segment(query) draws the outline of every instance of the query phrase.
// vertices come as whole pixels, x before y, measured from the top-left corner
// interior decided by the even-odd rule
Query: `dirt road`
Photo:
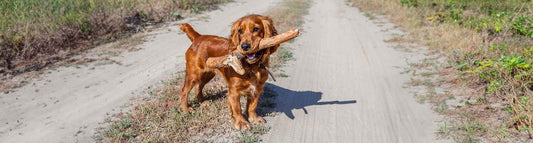
[[[416,58],[418,53],[406,53],[393,49],[390,44],[384,42],[388,35],[383,32],[387,25],[380,27],[372,22],[355,8],[347,6],[343,0],[314,0],[312,7],[303,28],[304,33],[298,38],[293,45],[296,60],[284,68],[289,77],[268,85],[278,93],[276,109],[281,115],[265,119],[272,125],[272,130],[262,138],[267,142],[337,142],[385,143],[404,142],[410,143],[435,142],[436,123],[437,117],[428,106],[417,103],[408,89],[404,88],[405,82],[409,81],[409,75],[399,74],[405,69],[399,68],[407,66],[406,59]]]
[[[33,81],[12,93],[0,95],[0,142],[93,142],[93,136],[95,128],[99,127],[106,117],[123,109],[121,106],[129,104],[131,98],[137,95],[145,89],[163,80],[169,79],[172,74],[184,69],[184,54],[190,43],[186,35],[179,34],[177,23],[190,22],[200,33],[225,36],[229,35],[230,24],[237,19],[247,14],[264,12],[271,6],[276,4],[276,0],[257,0],[251,1],[238,0],[225,5],[218,10],[174,23],[167,27],[148,33],[148,42],[138,46],[141,50],[133,52],[127,52],[111,59],[121,64],[109,64],[101,65],[94,63],[84,66],[63,67],[55,70],[46,71],[41,79]]]

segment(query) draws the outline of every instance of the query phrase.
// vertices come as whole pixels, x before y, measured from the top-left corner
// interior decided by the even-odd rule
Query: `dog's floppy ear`
[[[278,35],[277,31],[274,26],[273,22],[271,18],[266,16],[263,16],[262,19],[262,21],[264,29],[264,38],[267,38],[272,37]],[[270,54],[276,52],[279,46],[280,45],[276,45],[276,46],[271,47],[268,52],[268,54]]]
[[[278,35],[277,31],[274,26],[273,22],[271,18],[266,16],[262,16],[262,22],[264,30],[264,33],[263,38],[267,38],[272,37]],[[263,64],[266,64],[264,65],[269,66],[269,58],[272,53],[276,52],[279,46],[280,45],[276,45],[276,46],[271,47],[265,52],[263,57],[262,58]]]
[[[239,31],[240,26],[241,22],[241,19],[240,19],[236,21],[235,21],[232,26],[231,31],[231,33],[229,37],[231,42],[231,46],[229,48],[230,51],[236,50],[235,49],[239,44],[240,40],[239,39],[239,35],[240,35],[238,31]]]
[[[277,33],[277,32],[273,24],[273,22],[271,18],[266,16],[263,16],[262,18],[262,22],[264,30],[264,34],[263,38],[267,38],[272,37],[278,34]]]

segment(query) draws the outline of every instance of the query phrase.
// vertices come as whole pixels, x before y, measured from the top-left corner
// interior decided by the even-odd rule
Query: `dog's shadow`
[[[305,107],[309,106],[320,105],[347,104],[353,104],[357,103],[357,100],[353,100],[339,101],[338,100],[332,101],[321,101],[323,93],[322,92],[306,91],[295,91],[278,86],[273,84],[267,83],[265,86],[265,91],[261,98],[262,102],[267,102],[273,99],[267,99],[274,96],[275,100],[274,100],[275,107],[268,109],[262,109],[264,114],[268,114],[272,112],[279,112],[284,114],[291,119],[294,119],[295,117],[292,110],[301,109],[303,110],[305,114],[308,114],[307,110]],[[264,107],[258,107],[261,108],[266,108]]]

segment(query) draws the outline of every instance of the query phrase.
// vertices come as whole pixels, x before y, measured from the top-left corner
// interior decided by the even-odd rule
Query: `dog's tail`
[[[187,37],[192,41],[193,41],[198,37],[202,35],[198,33],[198,32],[194,30],[192,26],[187,23],[184,23],[179,26],[179,27],[185,34],[186,32]]]

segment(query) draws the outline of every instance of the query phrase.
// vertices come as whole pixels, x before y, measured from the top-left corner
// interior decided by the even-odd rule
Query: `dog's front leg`
[[[265,123],[265,120],[261,117],[257,115],[256,111],[258,104],[258,102],[259,98],[263,91],[262,87],[259,87],[256,92],[255,92],[250,96],[248,96],[247,100],[247,104],[246,111],[247,109],[248,120],[252,123],[256,124],[260,124]]]
[[[230,109],[230,114],[232,117],[234,121],[233,120],[233,125],[235,129],[242,130],[249,128],[249,122],[243,117],[240,104],[240,96],[237,92],[233,92],[230,90],[228,94],[228,105]]]

